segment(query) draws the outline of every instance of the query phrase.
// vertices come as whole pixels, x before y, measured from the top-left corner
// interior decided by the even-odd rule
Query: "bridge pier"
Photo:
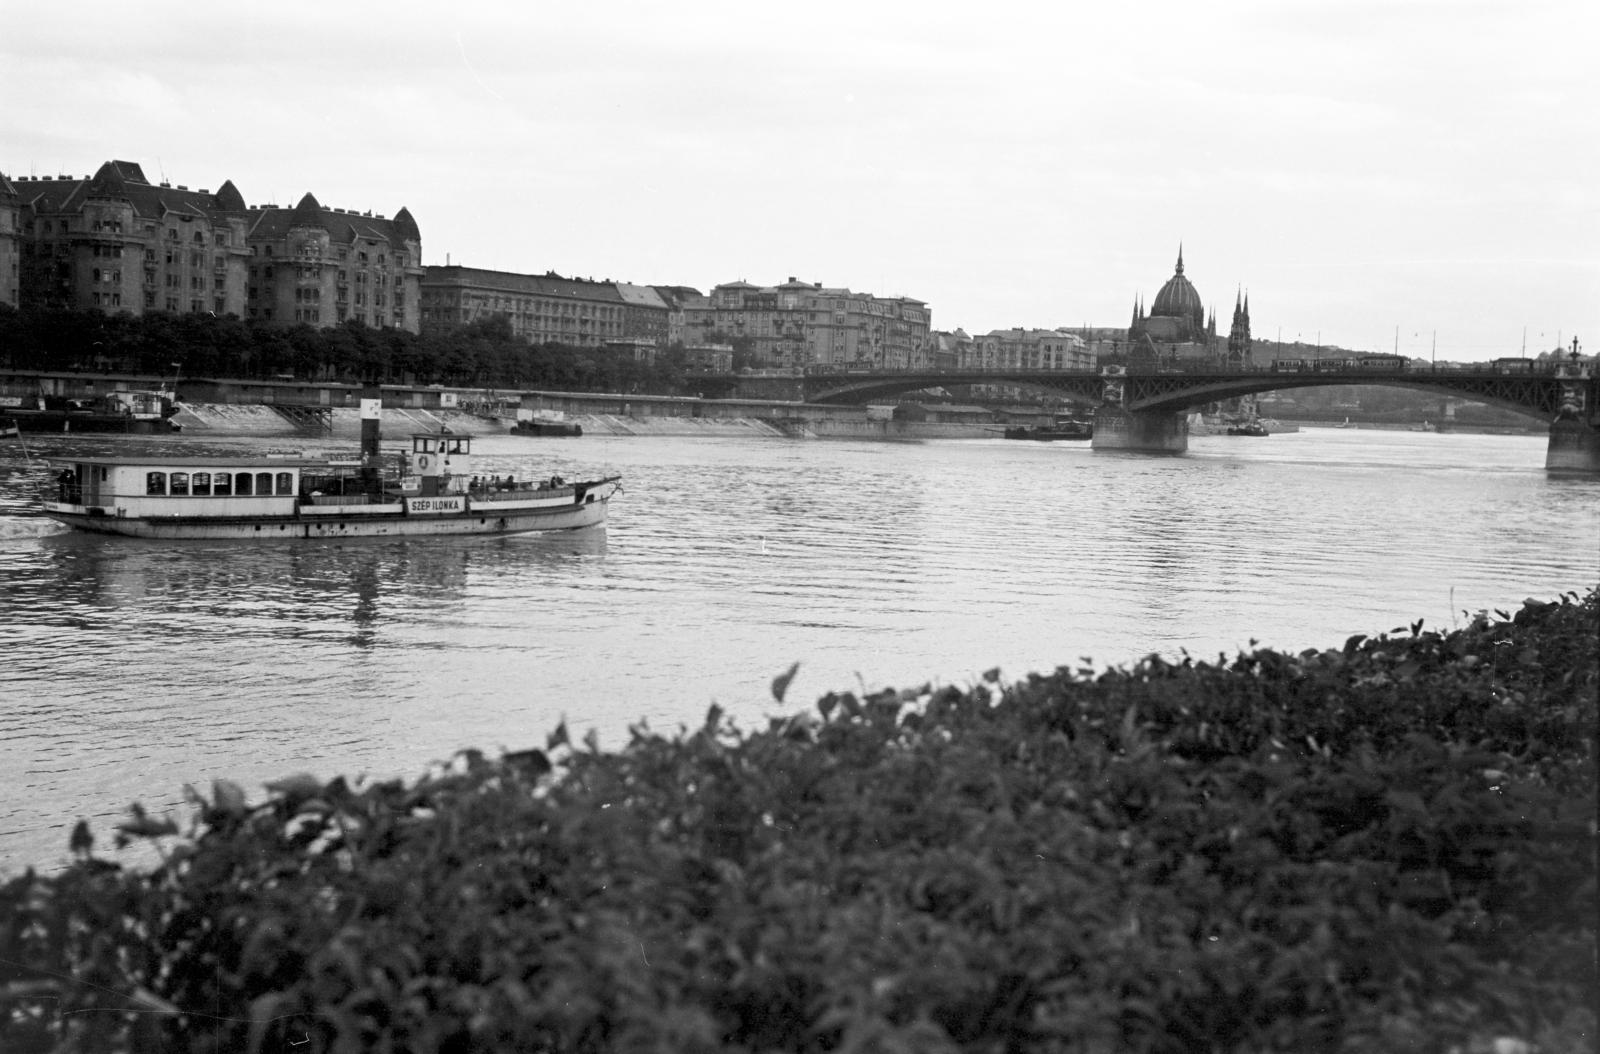
[[[1570,471],[1600,473],[1600,427],[1574,414],[1557,418],[1550,426],[1546,463],[1546,471]]]
[[[1128,411],[1111,405],[1102,405],[1096,410],[1091,447],[1097,450],[1121,450],[1149,453],[1178,454],[1186,452],[1189,432],[1187,415],[1181,413],[1158,411]]]

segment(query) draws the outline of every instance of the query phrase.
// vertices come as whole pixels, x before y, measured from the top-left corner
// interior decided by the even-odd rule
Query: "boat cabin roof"
[[[51,455],[42,459],[54,465],[88,465],[100,467],[138,467],[152,470],[169,469],[237,469],[326,467],[337,461],[329,458],[290,457],[262,455],[254,456],[184,457],[69,456]]]

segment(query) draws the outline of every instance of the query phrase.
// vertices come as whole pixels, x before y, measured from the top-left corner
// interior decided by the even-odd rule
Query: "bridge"
[[[1481,402],[1526,414],[1551,426],[1547,468],[1600,472],[1600,380],[1592,363],[1514,360],[1470,366],[1368,365],[1359,359],[1223,369],[1215,365],[1110,366],[1092,370],[984,368],[888,370],[844,370],[825,368],[756,371],[734,378],[742,394],[823,404],[865,404],[928,389],[1000,384],[1051,395],[1095,409],[1094,448],[1181,454],[1187,447],[1187,414],[1212,402],[1296,388],[1362,385],[1401,387]]]

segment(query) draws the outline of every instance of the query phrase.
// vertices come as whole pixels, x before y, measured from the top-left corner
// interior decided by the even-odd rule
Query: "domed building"
[[[1216,352],[1217,336],[1214,312],[1208,317],[1197,289],[1185,275],[1182,246],[1180,245],[1175,272],[1161,288],[1146,313],[1141,299],[1136,301],[1128,335],[1131,354],[1138,357],[1179,358],[1209,357]]]

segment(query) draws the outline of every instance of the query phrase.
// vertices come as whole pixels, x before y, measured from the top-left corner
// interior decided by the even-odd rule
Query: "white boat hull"
[[[314,514],[302,513],[285,516],[118,516],[113,510],[46,501],[43,514],[78,530],[158,540],[199,540],[228,539],[267,540],[485,535],[580,529],[605,523],[608,501],[618,488],[612,481],[589,487],[582,503],[540,504],[530,508],[527,503],[481,502],[469,506],[465,511],[435,514],[407,512],[404,505],[384,506],[356,505],[340,511],[320,506]]]

